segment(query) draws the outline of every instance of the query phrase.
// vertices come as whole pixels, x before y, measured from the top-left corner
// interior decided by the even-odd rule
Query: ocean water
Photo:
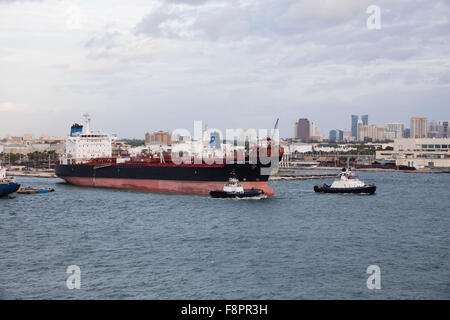
[[[0,298],[5,299],[320,299],[450,299],[450,174],[388,173],[359,172],[360,179],[377,185],[377,194],[371,195],[314,194],[313,185],[331,180],[287,181],[270,182],[276,192],[276,197],[259,200],[220,200],[204,196],[155,194],[71,186],[58,179],[32,178],[17,178],[24,186],[53,187],[57,192],[40,195],[18,195],[0,200]],[[365,282],[369,276],[366,272],[368,265],[378,265],[381,271],[381,290],[369,290]],[[66,268],[76,264],[81,270],[81,289],[68,289]]]

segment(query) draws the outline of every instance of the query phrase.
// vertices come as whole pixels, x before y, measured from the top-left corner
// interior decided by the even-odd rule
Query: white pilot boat
[[[244,189],[243,187],[236,178],[233,177],[229,179],[228,183],[224,185],[223,190],[216,190],[210,191],[211,198],[243,198],[256,197],[264,195],[264,190],[251,188],[252,189]]]
[[[331,186],[326,184],[322,184],[314,186],[314,192],[335,193],[362,193],[371,194],[375,193],[376,189],[376,185],[366,185],[356,177],[356,175],[351,172],[350,169],[343,168],[343,169],[340,175],[340,179],[333,182]]]

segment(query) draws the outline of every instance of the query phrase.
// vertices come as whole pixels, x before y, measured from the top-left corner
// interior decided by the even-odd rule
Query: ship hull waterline
[[[196,181],[174,180],[140,179],[115,178],[81,177],[66,177],[60,177],[68,183],[74,185],[90,187],[110,188],[119,189],[124,189],[147,192],[166,193],[193,194],[209,195],[210,191],[215,190],[222,189],[227,182],[225,181]],[[240,182],[244,188],[249,189],[253,188],[263,190],[265,196],[274,196],[274,190],[269,186],[267,181],[248,181],[246,182]]]
[[[4,184],[0,184],[0,197],[2,197],[6,196],[15,192],[20,188],[20,184],[18,184],[14,182],[9,182],[11,183]]]

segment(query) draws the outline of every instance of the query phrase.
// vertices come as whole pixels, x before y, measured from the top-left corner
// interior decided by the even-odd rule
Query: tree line
[[[25,155],[18,153],[0,153],[0,158],[3,165],[25,165],[29,167],[48,167],[50,161],[50,166],[52,166],[57,159],[58,161],[58,154],[53,150],[51,151],[36,151],[29,153]]]

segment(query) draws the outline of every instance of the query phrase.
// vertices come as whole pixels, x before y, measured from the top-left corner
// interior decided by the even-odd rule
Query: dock
[[[304,180],[323,179],[328,179],[335,178],[339,177],[339,174],[307,174],[303,175],[287,174],[280,174],[278,175],[270,176],[269,181],[276,181],[297,180]]]

